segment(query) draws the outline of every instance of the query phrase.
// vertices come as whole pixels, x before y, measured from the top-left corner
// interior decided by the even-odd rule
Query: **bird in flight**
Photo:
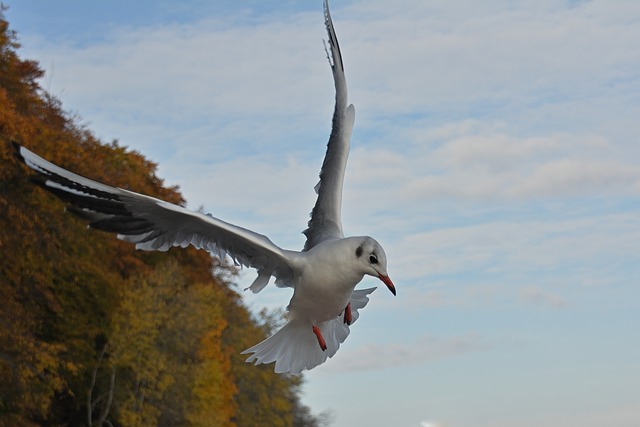
[[[315,188],[317,199],[305,232],[306,241],[302,251],[287,250],[278,246],[265,236],[222,220],[151,197],[100,183],[76,174],[51,163],[14,142],[17,157],[37,173],[34,181],[70,205],[71,211],[89,220],[91,228],[117,233],[118,238],[135,244],[137,249],[165,251],[174,246],[186,247],[190,245],[206,250],[222,259],[228,255],[239,265],[257,269],[257,277],[247,289],[258,294],[274,276],[276,286],[294,288],[288,308],[288,323],[267,339],[243,352],[250,355],[246,361],[258,364],[275,363],[274,372],[296,374],[320,365],[335,354],[350,333],[350,327],[358,318],[358,311],[369,302],[368,296],[375,288],[355,290],[356,285],[367,275],[379,278],[395,296],[396,290],[387,272],[387,260],[384,250],[376,240],[368,236],[344,237],[341,219],[342,189],[355,113],[354,106],[348,104],[344,67],[327,0],[324,0],[324,18],[329,42],[325,48],[332,71],[336,93],[332,127],[318,183]]]

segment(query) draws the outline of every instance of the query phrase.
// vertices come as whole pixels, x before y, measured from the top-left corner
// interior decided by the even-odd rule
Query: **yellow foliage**
[[[53,162],[88,177],[177,203],[185,202],[176,188],[165,187],[152,162],[114,142],[105,144],[63,112],[61,102],[40,89],[37,81],[43,74],[36,62],[21,60],[16,53],[18,45],[0,9],[0,302],[0,426],[64,425],[105,424],[107,419],[114,425],[291,426],[297,388],[289,377],[276,375],[269,366],[256,367],[246,364],[240,352],[265,338],[265,334],[228,283],[228,275],[212,276],[214,262],[207,253],[190,248],[160,253],[141,252],[107,234],[86,229],[86,224],[64,212],[64,205],[29,182],[27,171],[14,158],[10,141],[16,140]]]
[[[221,294],[218,288],[211,285],[185,285],[177,263],[171,262],[146,275],[138,276],[129,281],[123,291],[121,302],[113,318],[111,345],[111,363],[116,364],[119,372],[125,372],[124,378],[117,379],[120,401],[116,401],[118,408],[118,419],[122,425],[133,426],[157,425],[162,416],[182,425],[207,426],[225,426],[233,414],[231,402],[235,389],[229,375],[231,361],[222,348],[221,335],[227,324],[219,305]]]

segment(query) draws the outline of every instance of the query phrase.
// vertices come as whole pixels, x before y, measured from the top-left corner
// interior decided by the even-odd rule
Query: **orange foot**
[[[317,338],[319,344],[322,351],[326,351],[327,347],[325,340],[319,328],[315,325],[314,326],[313,324],[312,329]]]
[[[350,303],[348,303],[344,311],[344,323],[348,325],[351,325],[353,319],[352,318],[352,313],[350,305]]]

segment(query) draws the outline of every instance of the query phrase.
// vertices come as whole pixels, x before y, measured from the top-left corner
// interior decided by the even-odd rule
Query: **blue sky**
[[[640,254],[640,41],[640,2],[582,1],[384,1],[333,1],[332,12],[343,55],[351,99],[357,110],[344,194],[344,228],[348,235],[372,235],[385,246],[398,295],[395,299],[384,287],[375,292],[344,346],[332,360],[307,374],[304,400],[317,412],[330,410],[336,427],[349,425],[426,427],[631,426],[640,425]],[[324,36],[321,1],[165,1],[111,2],[8,0],[6,15],[19,36],[22,56],[38,60],[47,72],[41,83],[105,141],[116,139],[159,164],[159,174],[171,185],[179,185],[191,208],[203,207],[215,216],[261,232],[283,247],[298,249],[314,197],[313,190],[329,133],[334,94],[330,71],[321,42]],[[291,292],[274,288],[244,299],[254,309],[285,306]],[[251,282],[253,271],[246,271],[239,281],[242,287]],[[361,287],[379,285],[374,279],[365,279]]]

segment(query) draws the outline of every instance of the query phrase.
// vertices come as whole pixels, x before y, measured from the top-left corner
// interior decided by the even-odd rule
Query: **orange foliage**
[[[228,278],[230,272],[221,267],[204,251],[173,249],[166,253],[142,252],[108,234],[88,229],[84,222],[64,212],[63,204],[30,183],[27,171],[13,157],[10,141],[15,140],[55,163],[93,179],[181,204],[185,203],[177,188],[167,188],[156,174],[156,165],[115,142],[104,144],[63,112],[60,101],[43,92],[37,82],[43,74],[36,62],[22,60],[16,55],[17,41],[0,12],[0,425],[83,425],[99,423],[99,407],[111,406],[104,418],[121,425],[191,425],[250,426],[257,425],[290,426],[298,403],[296,396],[299,380],[274,374],[270,367],[247,365],[240,351],[265,338],[265,332],[252,318],[235,291],[220,277],[211,276],[214,269]],[[111,395],[91,408],[85,398]],[[132,415],[144,408],[144,418]]]

